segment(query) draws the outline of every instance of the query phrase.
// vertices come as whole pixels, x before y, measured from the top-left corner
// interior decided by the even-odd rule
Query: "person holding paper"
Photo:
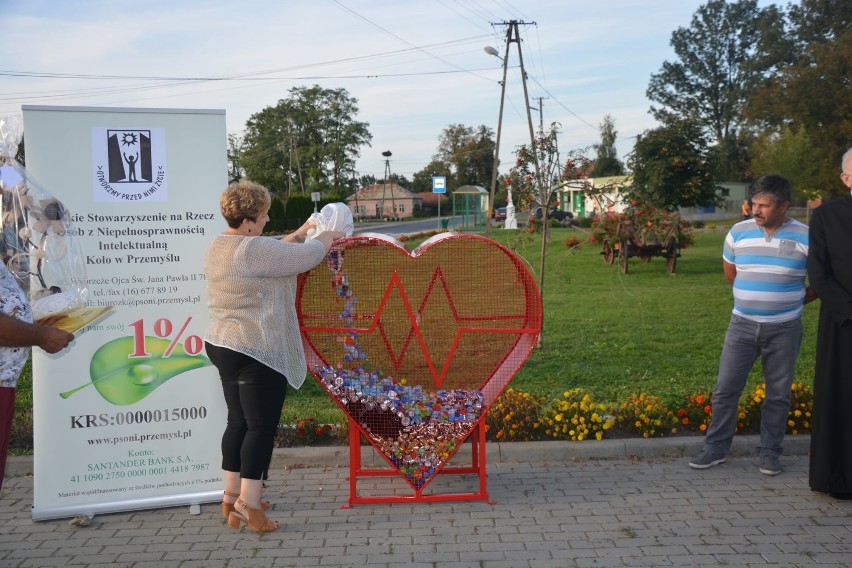
[[[49,353],[56,353],[68,346],[74,338],[74,334],[46,325],[32,322],[32,312],[27,297],[5,265],[0,262],[0,490],[2,485],[15,407],[15,393],[19,376],[30,355],[30,347],[37,346]]]
[[[263,186],[250,182],[239,182],[228,187],[221,195],[220,206],[228,227],[208,245],[204,261],[210,322],[204,337],[207,355],[219,371],[228,412],[226,428],[221,443],[226,486],[222,509],[231,527],[238,528],[245,524],[258,533],[276,531],[280,526],[266,517],[265,510],[269,505],[261,500],[263,474],[269,464],[288,384],[298,389],[306,377],[306,364],[295,306],[297,277],[323,261],[333,242],[346,234],[338,231],[323,231],[307,239],[316,222],[309,220],[294,232],[280,239],[262,236],[262,230],[269,219],[270,193]]]

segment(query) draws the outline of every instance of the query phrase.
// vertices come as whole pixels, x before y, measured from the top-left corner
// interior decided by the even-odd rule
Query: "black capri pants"
[[[221,441],[222,459],[222,470],[240,473],[240,478],[260,480],[267,469],[271,459],[274,442],[287,389],[287,381],[284,375],[248,356],[230,349],[213,345],[205,342],[206,353],[219,372],[227,408],[227,424]]]

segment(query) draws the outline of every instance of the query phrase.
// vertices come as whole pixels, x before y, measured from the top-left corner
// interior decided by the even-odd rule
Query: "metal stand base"
[[[454,493],[434,493],[424,494],[423,491],[429,484],[419,489],[415,489],[406,483],[411,490],[411,494],[401,494],[370,496],[359,495],[357,485],[359,478],[395,476],[401,475],[395,468],[364,469],[361,463],[361,445],[362,433],[354,421],[350,418],[350,435],[349,439],[350,467],[349,481],[350,489],[349,503],[340,507],[344,510],[355,504],[380,504],[422,502],[442,502],[484,500],[492,504],[496,502],[488,498],[486,483],[486,462],[485,429],[484,421],[479,422],[468,438],[471,444],[472,453],[470,466],[450,467],[448,463],[435,477],[447,474],[477,474],[479,482],[478,491]]]

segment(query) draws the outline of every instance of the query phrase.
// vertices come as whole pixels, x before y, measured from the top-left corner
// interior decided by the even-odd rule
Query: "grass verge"
[[[599,247],[587,244],[575,249],[564,245],[573,238],[585,243],[588,233],[579,228],[554,228],[547,245],[543,293],[544,319],[541,349],[536,349],[511,384],[513,388],[553,399],[570,389],[583,388],[601,403],[619,404],[638,392],[653,395],[672,408],[682,404],[686,394],[713,391],[718,361],[732,306],[731,288],[722,275],[721,254],[725,231],[707,231],[696,234],[696,245],[682,251],[675,275],[668,274],[663,257],[644,263],[637,258],[630,259],[628,274],[622,274],[617,265],[603,263]],[[289,390],[281,418],[283,424],[292,424],[301,419],[313,418],[316,423],[345,423],[345,415],[310,375],[301,390]],[[19,382],[10,454],[32,452],[32,375],[28,364]],[[518,231],[492,230],[490,237],[517,252],[540,282],[541,236]],[[812,387],[818,307],[816,302],[804,307],[805,334],[797,366],[795,381]],[[763,381],[759,360],[749,377],[744,397]],[[420,242],[416,239],[405,242],[410,250]],[[487,274],[481,281],[487,287]]]

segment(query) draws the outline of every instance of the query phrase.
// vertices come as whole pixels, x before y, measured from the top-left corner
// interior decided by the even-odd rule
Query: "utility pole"
[[[485,234],[489,235],[492,213],[494,207],[499,161],[499,151],[502,127],[502,123],[506,86],[508,59],[511,43],[517,43],[518,54],[523,82],[523,87],[529,127],[531,147],[534,147],[535,138],[531,118],[526,80],[521,49],[521,43],[518,25],[536,25],[536,22],[526,22],[514,20],[509,21],[491,25],[500,25],[507,26],[505,54],[502,58],[503,67],[501,87],[501,95],[492,172],[492,177],[490,191],[490,198],[488,210],[488,218],[485,229]],[[493,47],[487,46],[484,51],[499,58],[499,53]],[[537,156],[534,152],[536,178],[539,179],[539,165]]]
[[[503,100],[505,96],[506,70],[510,43],[517,43],[518,53],[530,139],[530,146],[534,162],[536,191],[539,197],[542,215],[541,222],[543,227],[540,266],[539,288],[543,291],[544,277],[544,267],[546,247],[546,241],[544,229],[547,225],[547,203],[544,203],[541,197],[545,192],[541,175],[538,154],[536,147],[529,95],[527,85],[527,76],[524,65],[518,26],[536,24],[513,20],[496,25],[507,25],[506,50],[503,62],[503,91],[501,95],[500,117],[498,123],[497,143],[495,145],[494,169],[492,175],[491,200],[489,207],[489,220],[486,226],[486,235],[490,224],[490,215],[496,189],[497,166],[499,162],[499,141],[502,118]],[[538,341],[538,348],[543,348],[543,332],[544,322],[542,318],[542,325]],[[486,47],[486,52],[493,54],[497,51]],[[543,98],[540,98],[540,110]],[[543,124],[543,112],[540,116]]]
[[[539,128],[541,133],[544,133],[543,126],[543,100],[544,100],[550,97],[547,97],[540,96],[536,99],[540,102],[538,107],[529,107],[533,110],[539,110]]]
[[[305,186],[300,163],[299,158],[299,149],[295,146],[295,142],[294,140],[293,151],[295,154],[296,161],[296,165],[300,187],[302,196],[305,194]]]
[[[357,173],[353,172],[353,184],[355,207],[355,215],[354,220],[355,222],[360,221],[360,215],[361,213],[358,201],[359,186],[358,177]]]
[[[383,184],[383,190],[381,206],[382,212],[382,216],[387,219],[385,212],[385,195],[390,175],[390,170],[389,159],[392,154],[390,150],[382,152],[382,154],[385,158],[385,168]],[[394,217],[396,213],[396,209],[393,188],[391,188],[391,193]]]
[[[293,160],[293,150],[294,152],[293,144],[293,140],[291,136],[288,151],[289,162],[288,175],[288,187],[287,192],[288,200],[291,195],[292,188]]]
[[[535,138],[530,110],[529,99],[526,76],[520,45],[520,41],[518,41],[518,51],[528,124],[529,129],[532,153],[534,160],[535,170],[539,196],[546,193],[542,186],[546,182],[541,178],[540,167],[535,142]],[[542,202],[540,205],[542,214],[542,240],[540,260],[540,270],[539,287],[543,295],[544,285],[544,270],[546,247],[546,228],[548,220],[547,217],[547,204]],[[542,312],[541,330],[539,334],[538,345],[539,349],[543,347],[543,333],[544,321]],[[517,22],[515,26],[517,30]]]
[[[293,178],[294,174],[293,164],[295,155],[295,161],[296,169],[295,174],[297,177],[301,194],[305,195],[305,186],[299,159],[299,149],[297,146],[297,140],[291,120],[286,121],[286,127],[282,135],[287,137],[289,167],[287,171],[287,194],[288,199],[292,193]]]

